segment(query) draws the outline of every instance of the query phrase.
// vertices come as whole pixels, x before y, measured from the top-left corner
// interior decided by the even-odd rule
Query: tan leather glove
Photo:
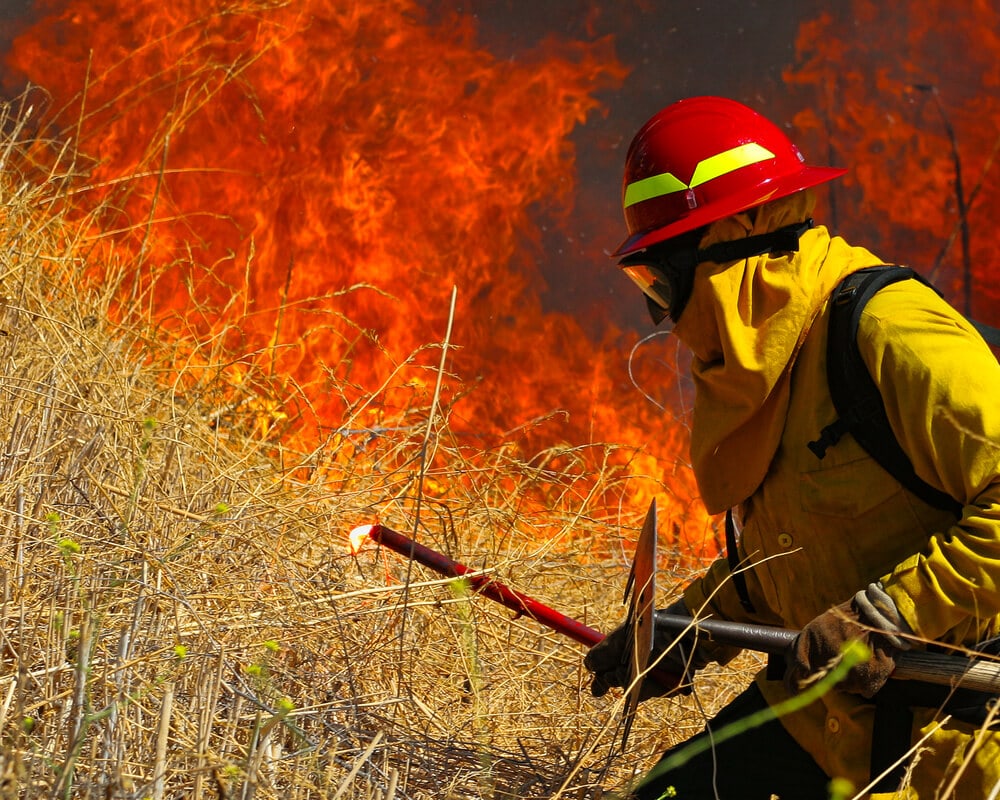
[[[852,668],[839,686],[842,690],[870,699],[881,689],[895,669],[895,657],[899,651],[911,648],[904,635],[913,633],[880,583],[873,583],[865,590],[858,592],[853,599],[819,615],[804,627],[794,642],[788,655],[784,681],[787,689],[794,694],[825,675],[841,656],[843,646],[850,640],[859,640],[868,646],[872,653],[871,659]]]
[[[653,651],[648,662],[663,672],[680,676],[679,683],[673,687],[665,687],[650,676],[645,679],[640,690],[640,702],[653,697],[692,693],[692,678],[696,671],[707,665],[711,659],[699,648],[693,631],[678,638],[656,628],[654,632]],[[597,698],[607,693],[611,687],[625,688],[630,670],[625,658],[631,631],[623,624],[597,644],[592,647],[585,657],[584,666],[594,674],[591,685],[592,694]],[[666,609],[666,613],[681,616],[691,616],[682,599],[676,601]]]

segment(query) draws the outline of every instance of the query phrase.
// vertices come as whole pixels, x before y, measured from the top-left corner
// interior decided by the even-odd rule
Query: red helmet
[[[623,205],[629,236],[615,251],[614,256],[627,255],[737,213],[843,175],[846,169],[807,166],[799,151],[777,126],[739,102],[717,97],[695,97],[675,102],[652,117],[634,137],[627,154],[623,190]]]

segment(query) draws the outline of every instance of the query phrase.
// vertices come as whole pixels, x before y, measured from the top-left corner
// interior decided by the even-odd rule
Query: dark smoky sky
[[[642,300],[606,254],[626,235],[619,201],[624,154],[634,133],[651,115],[673,100],[700,94],[724,95],[743,102],[785,125],[802,103],[791,98],[782,80],[782,71],[795,63],[795,42],[800,23],[814,19],[835,3],[807,0],[711,0],[707,2],[655,2],[651,0],[617,0],[613,3],[588,0],[467,0],[451,6],[475,17],[481,45],[501,58],[517,58],[537,47],[547,37],[588,41],[612,35],[618,60],[632,71],[620,88],[598,94],[606,113],[593,115],[573,134],[578,151],[578,190],[574,210],[564,228],[549,228],[537,266],[547,285],[543,298],[547,309],[576,313],[595,334],[607,318],[622,328],[651,329]],[[806,154],[816,164],[823,160]]]
[[[743,101],[780,123],[786,123],[799,106],[789,98],[781,77],[782,70],[795,62],[795,37],[801,22],[813,19],[830,6],[848,8],[847,0],[713,0],[702,3],[640,0],[417,0],[434,18],[446,9],[473,16],[480,45],[502,59],[516,59],[536,50],[546,38],[588,41],[612,35],[617,59],[632,72],[619,89],[598,94],[605,113],[592,115],[573,135],[577,151],[578,189],[570,217],[559,223],[547,222],[541,248],[532,255],[545,284],[542,294],[546,309],[575,313],[595,335],[609,319],[620,327],[649,329],[643,302],[606,255],[625,235],[619,198],[624,153],[633,135],[647,118],[671,101],[690,95],[719,94]],[[57,7],[57,3],[26,0],[0,0],[0,52],[5,52],[12,38],[39,13],[39,6]]]
[[[0,52],[5,52],[9,43],[17,31],[19,26],[26,23],[32,18],[33,0],[0,0]]]

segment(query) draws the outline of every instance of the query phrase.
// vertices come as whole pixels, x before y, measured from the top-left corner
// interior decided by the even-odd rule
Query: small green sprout
[[[81,548],[80,544],[70,537],[63,537],[56,542],[58,548],[63,557],[68,558],[72,556],[77,555],[81,552]]]
[[[871,659],[873,655],[871,650],[866,643],[859,639],[851,639],[844,644],[841,649],[842,662],[845,666],[844,673],[855,666],[865,663]]]
[[[145,457],[148,454],[153,442],[152,437],[153,432],[157,426],[157,422],[154,418],[148,417],[142,421],[142,439],[139,446],[140,454]],[[140,469],[139,464],[136,469]]]
[[[187,655],[187,647],[181,644],[177,644],[179,645],[174,646],[173,651],[175,657],[179,662],[185,659]]]
[[[267,640],[263,642],[263,647],[267,650],[273,653],[279,652],[280,646],[278,642],[274,640]]]
[[[841,777],[836,777],[829,783],[829,792],[830,800],[846,800],[854,796],[855,792],[854,784],[850,781]]]

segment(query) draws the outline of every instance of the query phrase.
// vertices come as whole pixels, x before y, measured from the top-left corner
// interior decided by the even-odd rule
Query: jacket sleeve
[[[711,617],[717,619],[745,621],[747,613],[743,610],[732,580],[728,563],[725,558],[717,558],[704,574],[692,581],[683,593],[684,603],[692,617],[700,619]],[[740,653],[740,648],[709,642],[703,642],[698,645],[711,659],[721,664],[726,664]]]
[[[755,569],[741,570],[748,599],[754,610],[749,612],[744,606],[727,558],[721,557],[715,559],[706,572],[688,585],[683,594],[684,604],[694,618],[711,618],[767,625],[784,625],[784,620],[772,612]],[[724,664],[740,653],[740,648],[708,642],[701,645],[714,661]],[[741,542],[739,547],[738,558],[742,564],[746,559]]]
[[[700,618],[709,616],[727,620],[740,620],[744,615],[741,611],[738,595],[735,590],[728,564],[725,558],[717,558],[705,573],[696,579],[685,589],[684,596],[685,603],[692,616]]]
[[[946,529],[929,531],[925,548],[904,560],[881,580],[914,631],[924,638],[967,643],[996,632],[1000,603],[1000,363],[970,324],[931,290],[912,280],[885,288],[870,301],[862,316],[858,338],[861,354],[880,389],[893,431],[922,479],[964,503],[962,518]]]

